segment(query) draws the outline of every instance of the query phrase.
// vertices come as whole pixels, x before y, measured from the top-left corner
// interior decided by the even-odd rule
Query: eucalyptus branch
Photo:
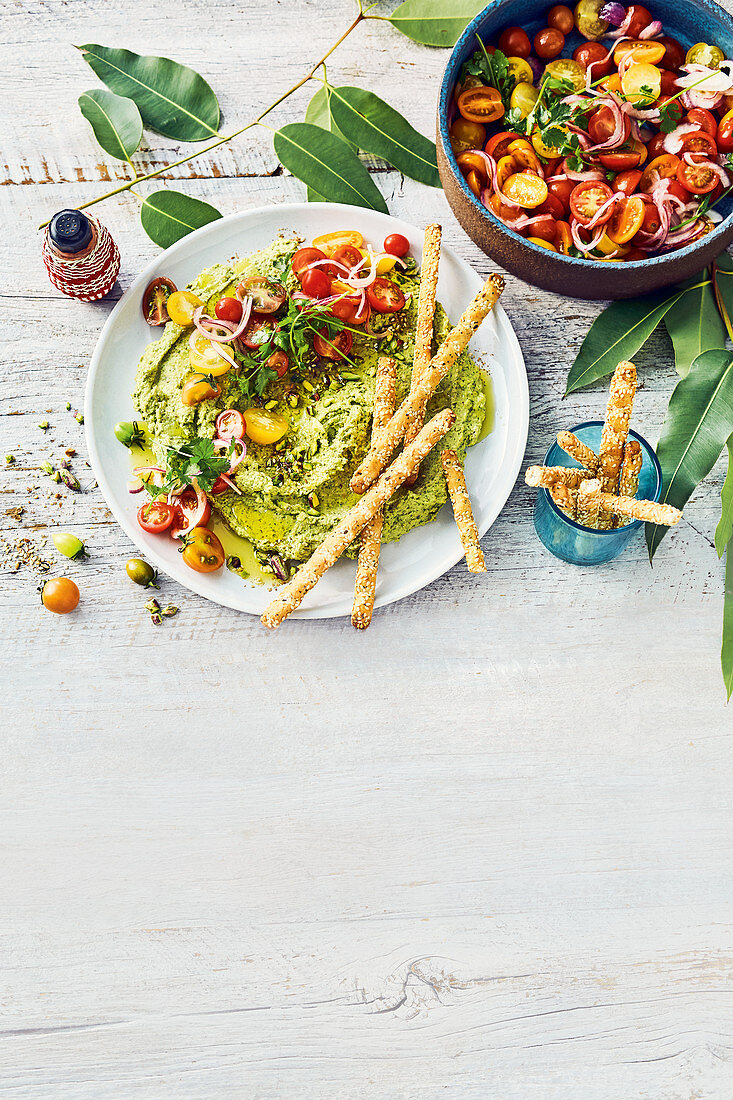
[[[134,164],[129,161],[135,175],[133,179],[129,180],[105,193],[78,206],[77,209],[83,210],[116,195],[131,189],[134,185],[156,177],[170,170],[188,162],[233,140],[260,123],[268,114],[313,78],[316,72],[364,19],[376,17],[364,14],[360,0],[358,14],[350,25],[303,77],[252,120],[239,129],[227,135],[223,135],[216,140],[171,163],[141,175],[137,174]],[[39,229],[43,229],[50,224],[48,220],[39,225]]]

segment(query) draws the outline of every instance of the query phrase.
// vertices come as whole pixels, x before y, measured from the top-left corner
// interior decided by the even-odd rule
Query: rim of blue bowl
[[[632,519],[621,528],[601,529],[590,528],[576,522],[558,508],[547,489],[542,489],[550,506],[555,512],[559,518],[572,527],[582,532],[600,536],[617,535],[621,530],[626,531],[640,527],[645,521]],[[630,428],[628,434],[639,442],[649,456],[656,475],[656,484],[652,498],[654,502],[658,501],[662,483],[662,473],[660,464],[656,453],[649,442],[636,431]],[[604,422],[599,420],[591,420],[579,423],[569,430],[574,433],[588,427],[603,427]],[[550,446],[545,454],[544,465],[547,465],[550,453],[557,444],[555,440]]]
[[[511,5],[512,0],[493,0],[467,26],[453,48],[442,78],[439,100],[440,132],[444,151],[452,172],[463,192],[475,208],[498,229],[517,240],[519,246],[551,258],[561,263],[578,266],[584,270],[608,270],[608,261],[584,259],[569,256],[546,249],[529,241],[503,224],[472,192],[459,168],[449,139],[448,108],[457,76],[454,72],[458,57],[466,43],[475,36],[482,23],[489,14],[495,14],[498,9]],[[678,258],[691,255],[701,246],[717,239],[722,239],[733,223],[733,209],[711,232],[684,247],[642,260],[624,261],[625,268],[649,270],[655,265],[660,266],[673,257]],[[712,0],[696,0],[697,4],[724,22],[729,22],[733,34],[733,20],[723,8]]]

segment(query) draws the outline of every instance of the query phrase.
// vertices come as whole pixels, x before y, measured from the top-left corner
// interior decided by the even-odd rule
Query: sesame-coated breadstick
[[[458,322],[447,336],[413,392],[409,393],[392,417],[389,423],[374,443],[351,479],[351,489],[356,493],[363,493],[377,478],[404,437],[410,417],[424,406],[465,349],[474,333],[498,300],[504,288],[504,276],[492,273]]]
[[[371,623],[375,594],[383,524],[383,511],[381,508],[368,522],[362,531],[356,572],[354,601],[352,612],[352,625],[358,629],[366,629]],[[394,411],[397,363],[393,358],[379,357],[377,370],[373,416],[372,435],[384,427]]]
[[[638,489],[639,479],[643,458],[640,443],[635,440],[628,440],[625,446],[623,458],[619,479],[619,496],[635,497]],[[613,516],[613,527],[620,526],[618,517]]]
[[[600,505],[602,510],[631,518],[666,526],[675,526],[682,517],[682,513],[679,509],[667,504],[637,499],[626,496],[617,496],[601,492],[600,497]]]
[[[333,565],[371,519],[394,494],[413,470],[417,468],[431,450],[447,433],[455,421],[455,413],[447,407],[429,421],[414,440],[395,460],[325,539],[308,560],[299,569],[292,579],[282,586],[261,617],[262,624],[270,628],[276,628],[295,610],[324,573]]]
[[[576,521],[583,526],[597,529],[600,503],[601,484],[598,478],[584,480],[578,488]]]
[[[486,565],[479,541],[479,534],[474,518],[466,483],[463,467],[455,451],[451,449],[441,451],[441,458],[456,523],[462,542],[468,570],[474,573],[486,572]]]
[[[562,431],[557,434],[557,443],[564,450],[582,466],[595,473],[598,463],[598,457],[595,452],[571,432]]]
[[[611,381],[609,397],[598,457],[598,467],[597,472],[600,479],[602,492],[614,494],[618,488],[619,479],[637,382],[635,365],[627,361],[623,361],[618,364]],[[609,529],[612,521],[610,516],[601,514],[599,518],[599,529]]]
[[[416,323],[414,354],[410,393],[416,389],[429,365],[432,355],[432,343],[442,228],[439,224],[430,224],[425,228]],[[425,405],[411,412],[404,438],[406,445],[411,443],[424,423]],[[417,477],[416,473],[406,484],[411,485]]]
[[[551,488],[555,483],[559,482],[573,488],[577,488],[583,480],[590,478],[592,474],[589,470],[560,466],[549,467],[541,466],[530,466],[525,473],[525,481],[528,486],[536,487]]]
[[[570,518],[574,520],[576,517],[577,493],[572,489],[558,481],[551,484],[548,490],[552,499],[558,508]]]

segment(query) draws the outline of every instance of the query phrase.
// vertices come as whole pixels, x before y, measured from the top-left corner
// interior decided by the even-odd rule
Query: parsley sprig
[[[162,485],[156,487],[149,481],[144,482],[148,491],[154,498],[173,491],[180,492],[184,487],[198,485],[199,489],[208,493],[219,476],[229,470],[231,457],[234,453],[237,441],[233,439],[226,451],[215,451],[213,440],[199,437],[193,437],[180,446],[168,448],[166,458],[166,471]]]
[[[507,57],[499,50],[495,50],[493,54],[489,54],[480,36],[476,35],[481,50],[475,52],[469,61],[464,63],[461,73],[461,85],[465,82],[467,76],[477,76],[499,92],[505,109],[509,109],[511,94],[517,81],[511,71]]]

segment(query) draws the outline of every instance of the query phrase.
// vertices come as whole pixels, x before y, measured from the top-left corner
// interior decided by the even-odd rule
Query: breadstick
[[[585,480],[592,476],[591,471],[587,470],[561,466],[548,467],[540,466],[530,466],[525,473],[525,481],[528,486],[549,488],[558,482],[570,487],[577,488]]]
[[[631,362],[623,361],[618,364],[611,381],[609,397],[598,457],[598,467],[597,472],[600,479],[602,492],[612,494],[617,491],[623,456],[636,388],[636,368]],[[611,516],[599,515],[599,529],[608,529],[611,525]]]
[[[595,473],[598,463],[598,457],[595,452],[571,432],[562,431],[557,434],[557,443],[564,450],[582,466]]]
[[[432,345],[434,318],[442,228],[439,224],[430,224],[425,228],[416,324],[414,354],[410,393],[416,389],[429,365],[432,355]],[[411,412],[404,437],[405,445],[409,444],[416,436],[424,422],[425,405]],[[405,483],[410,486],[416,479],[417,473]]]
[[[352,613],[352,625],[358,629],[366,629],[371,623],[375,594],[383,524],[383,510],[381,508],[362,530],[355,582],[355,592]],[[373,417],[372,436],[386,425],[394,410],[397,363],[393,358],[380,357],[378,361]]]
[[[441,458],[456,523],[462,542],[468,570],[474,573],[486,572],[485,560],[479,544],[479,533],[475,522],[469,497],[463,467],[454,450],[446,449],[441,452]]]
[[[644,500],[639,500],[626,496],[617,496],[601,492],[600,497],[600,507],[605,511],[631,518],[666,526],[675,526],[682,517],[682,511],[670,505]]]
[[[276,628],[295,610],[324,573],[331,567],[371,519],[393,495],[413,470],[417,468],[437,442],[446,435],[455,421],[455,413],[447,407],[429,421],[414,440],[395,460],[372,487],[328,535],[308,560],[299,569],[293,578],[280,588],[277,595],[262,614],[261,620],[268,628]]]
[[[582,481],[578,489],[576,522],[586,527],[594,528],[598,526],[599,507],[600,503],[601,484],[598,478]]]
[[[553,482],[548,490],[551,497],[558,508],[571,519],[575,520],[576,516],[577,493],[576,493],[561,482]]]
[[[639,478],[643,460],[640,442],[631,439],[625,444],[624,453],[619,482],[619,496],[625,496],[634,497],[638,489]]]
[[[448,335],[424,372],[414,391],[409,393],[392,417],[384,430],[372,444],[369,451],[351,479],[350,488],[356,493],[362,493],[372,484],[387,465],[390,457],[404,437],[410,417],[424,406],[465,349],[472,336],[498,300],[504,288],[504,276],[497,274],[492,274],[466,310],[457,324]]]

